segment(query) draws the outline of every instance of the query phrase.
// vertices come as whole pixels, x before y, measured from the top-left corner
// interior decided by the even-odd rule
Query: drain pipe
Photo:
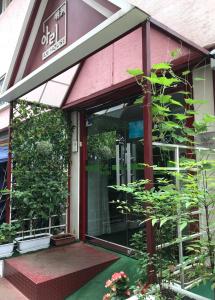
[[[181,288],[180,286],[176,284],[173,284],[169,283],[171,284],[164,283],[163,286],[164,287],[168,289],[170,289],[176,293],[183,295],[195,300],[211,300],[211,299],[201,296],[186,290]]]
[[[167,289],[171,289],[174,292],[180,294],[180,295],[189,297],[190,299],[199,300],[211,300],[211,299],[204,297],[188,291],[184,289],[181,288],[180,285],[176,284],[163,283],[162,286]],[[128,300],[138,300],[138,296],[135,295],[127,299]],[[155,296],[152,295],[147,297],[146,300],[155,300]]]

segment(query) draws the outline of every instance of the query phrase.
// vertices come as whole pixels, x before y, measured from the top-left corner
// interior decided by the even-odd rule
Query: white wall
[[[7,128],[9,125],[9,119],[10,111],[9,106],[7,107],[5,107],[1,109],[1,106],[0,109],[0,130]]]
[[[9,5],[5,11],[0,15],[0,72],[0,77],[5,74],[8,70],[19,36],[23,23],[25,15],[29,6],[30,0],[13,0]]]
[[[208,113],[214,115],[215,111],[214,104],[213,80],[212,71],[209,64],[207,65],[194,70],[193,75],[193,83],[194,99],[202,100],[206,100],[208,102],[205,104],[195,105],[195,110],[197,110],[199,114],[199,115],[196,116],[196,120],[198,121],[202,119],[203,115]],[[215,126],[211,126],[208,131],[215,131]],[[206,80],[200,81],[196,81],[195,78],[203,78]]]
[[[79,113],[77,112],[72,112],[71,115],[72,126],[74,126],[72,134],[72,144],[71,165],[71,207],[70,211],[71,225],[71,233],[73,233],[78,239],[79,237],[79,214],[80,208],[79,210],[80,204],[80,120]]]

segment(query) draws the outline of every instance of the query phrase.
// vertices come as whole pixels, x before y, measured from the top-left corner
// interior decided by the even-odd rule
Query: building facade
[[[189,79],[193,86],[192,92],[195,98],[208,100],[203,112],[214,113],[214,72],[211,67],[210,54],[206,44],[187,39],[187,34],[181,35],[183,31],[179,26],[173,30],[159,22],[159,14],[148,4],[144,5],[134,1],[130,4],[126,1],[70,1],[55,0],[49,1],[20,1],[13,0],[8,9],[16,9],[22,3],[23,7],[20,11],[20,23],[25,17],[25,21],[20,28],[20,33],[13,46],[16,50],[10,57],[5,73],[2,91],[2,99],[11,103],[19,97],[26,100],[50,105],[69,111],[74,128],[71,143],[71,159],[72,163],[69,177],[70,203],[67,215],[68,229],[79,238],[86,239],[126,252],[130,250],[130,238],[138,226],[134,217],[120,214],[111,201],[119,196],[108,186],[124,184],[144,178],[152,180],[154,175],[151,168],[145,168],[143,164],[160,164],[158,148],[163,146],[152,143],[152,121],[150,109],[150,97],[146,97],[144,104],[135,105],[135,100],[142,96],[142,91],[134,79],[128,74],[127,70],[135,68],[143,69],[145,74],[149,74],[153,64],[171,60],[175,71],[179,73],[189,68],[192,75]],[[9,108],[5,103],[0,112],[0,133],[2,130],[2,148],[0,138],[0,147],[2,155],[7,139],[3,139],[8,128],[9,120]],[[148,226],[147,230],[148,250],[152,252],[152,228]],[[176,49],[180,49],[180,56],[174,59],[169,54]],[[173,98],[183,101],[177,91],[172,90]],[[194,77],[205,77],[204,81],[194,81]],[[110,29],[106,31],[105,22],[109,23]],[[209,34],[210,40],[208,44],[212,45],[212,36]],[[194,30],[195,24],[191,23],[190,29]],[[144,145],[139,142],[144,139]],[[5,16],[6,23],[9,17]]]

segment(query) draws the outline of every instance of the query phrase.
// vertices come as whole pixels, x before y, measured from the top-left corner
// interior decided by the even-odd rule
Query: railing
[[[17,232],[17,236],[23,235],[32,235],[38,233],[47,233],[52,234],[54,230],[58,229],[62,231],[66,231],[67,225],[67,223],[66,212],[60,216],[61,220],[62,218],[65,219],[65,222],[59,222],[59,224],[57,225],[53,225],[53,218],[60,217],[56,215],[54,215],[50,216],[47,222],[48,222],[48,226],[42,227],[36,226],[38,227],[33,227],[33,223],[38,219],[34,218],[32,220],[28,218],[23,219],[23,221],[29,222],[29,229],[23,230],[24,231],[19,231]],[[12,222],[10,223],[15,223],[19,221],[15,219],[10,221]]]
[[[182,237],[182,231],[179,225],[177,229],[177,234],[178,238],[174,243],[168,242],[170,243],[165,243],[157,246],[157,249],[161,248],[167,248],[175,244],[178,244],[179,263],[175,269],[179,269],[175,272],[180,274],[180,284],[182,289],[188,289],[192,287],[194,283],[196,283],[199,279],[194,280],[190,282],[185,287],[185,270],[191,267],[184,262],[184,258],[183,243],[189,240],[192,240],[205,235],[207,230],[203,230],[200,227],[200,231],[194,234],[188,236]],[[200,153],[205,151],[210,153],[210,155],[215,155],[215,149],[204,147],[194,147],[182,145],[174,144],[168,144],[154,142],[153,146],[161,148],[170,149],[174,151],[174,167],[160,167],[154,166],[154,171],[174,171],[179,173],[185,169],[180,167],[180,149],[190,150],[197,156],[196,161],[198,161],[198,156]],[[202,210],[199,209],[191,212],[192,215],[198,215],[200,219],[203,224],[204,215]],[[176,187],[180,188],[180,181],[178,177],[176,177]],[[215,232],[215,228],[211,228],[211,232]],[[198,258],[195,259],[198,261]],[[215,209],[210,209],[213,210]],[[179,213],[180,215],[180,210]]]

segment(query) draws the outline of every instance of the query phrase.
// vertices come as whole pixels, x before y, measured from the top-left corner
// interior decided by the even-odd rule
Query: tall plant
[[[14,116],[12,124],[12,151],[14,164],[13,165],[13,201],[12,205],[15,216],[14,217],[21,221],[27,217],[34,223],[33,226],[36,226],[37,220],[46,220],[52,215],[56,214],[60,216],[65,210],[67,198],[67,176],[69,156],[69,140],[70,130],[65,113],[57,109],[50,108],[46,106],[26,103],[25,101],[19,100],[14,104]],[[22,223],[24,228],[24,221]]]
[[[182,240],[182,236],[188,240],[186,251],[189,255],[186,263],[198,265],[195,270],[202,279],[209,278],[214,281],[214,245],[213,231],[214,221],[212,217],[215,200],[213,190],[209,193],[208,175],[208,171],[213,169],[214,161],[205,160],[197,161],[187,159],[195,156],[195,151],[190,149],[187,153],[185,159],[179,163],[184,173],[166,171],[156,183],[156,187],[147,191],[148,179],[115,187],[120,192],[132,195],[135,201],[131,205],[126,201],[114,201],[122,212],[135,214],[139,219],[140,225],[151,221],[155,230],[156,254],[151,257],[145,254],[145,243],[141,234],[133,236],[133,244],[138,248],[137,255],[142,267],[146,269],[148,264],[153,264],[156,270],[159,289],[158,299],[170,299],[164,292],[164,283],[173,280],[178,258],[176,247]],[[196,144],[196,138],[199,134],[206,133],[215,120],[213,115],[205,114],[201,121],[196,121],[195,117],[200,106],[207,102],[200,99],[193,99],[191,92],[192,87],[187,79],[190,72],[189,70],[183,72],[180,77],[173,71],[171,63],[153,64],[150,76],[146,76],[142,70],[138,69],[129,70],[130,74],[136,78],[137,83],[143,91],[143,97],[136,100],[136,103],[144,103],[144,96],[150,92],[152,101],[153,140],[164,143],[185,144],[191,148]],[[198,217],[193,216],[193,211],[199,209],[205,216],[205,224],[199,224],[200,228],[204,233],[202,238],[193,241],[191,237],[190,224],[198,222]],[[183,96],[181,101],[174,97],[175,88],[178,94]],[[154,288],[148,293],[155,293]],[[178,238],[177,232],[182,233]],[[196,80],[203,80],[201,77]],[[152,168],[157,166],[147,166]]]

